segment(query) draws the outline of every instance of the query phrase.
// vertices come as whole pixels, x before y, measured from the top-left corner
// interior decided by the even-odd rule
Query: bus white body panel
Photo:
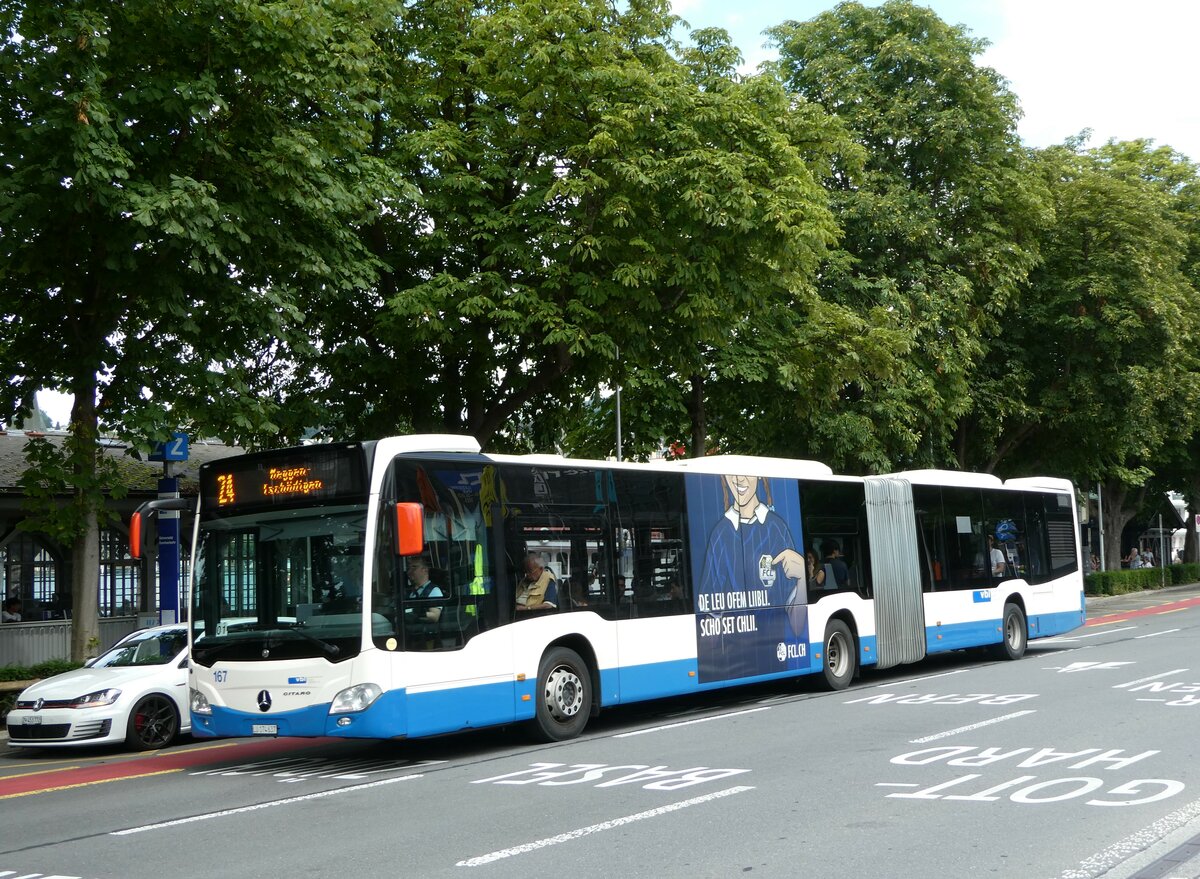
[[[1071,483],[1046,476],[1002,481],[991,475],[924,470],[868,479],[835,476],[819,462],[725,456],[648,464],[574,460],[553,456],[484,456],[470,437],[427,435],[310,447],[244,456],[202,468],[193,601],[193,729],[196,735],[405,737],[534,720],[545,734],[543,664],[555,648],[569,648],[592,685],[588,715],[606,706],[823,671],[827,634],[837,618],[854,639],[854,667],[873,665],[899,638],[923,642],[923,654],[1001,643],[1007,603],[1023,611],[1030,639],[1070,631],[1084,620],[1077,514]],[[423,534],[419,556],[398,555],[401,506],[416,508]],[[553,566],[545,601],[514,609],[547,564]],[[901,521],[868,505],[899,500],[911,525]],[[197,640],[203,625],[216,636]]]

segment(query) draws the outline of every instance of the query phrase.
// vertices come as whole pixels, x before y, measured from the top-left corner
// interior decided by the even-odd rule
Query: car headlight
[[[191,713],[201,715],[212,715],[212,708],[210,702],[203,693],[195,689],[189,689],[189,700]]]
[[[93,692],[79,697],[71,701],[68,706],[72,708],[86,708],[110,705],[116,701],[121,694],[121,689],[110,688]]]
[[[357,712],[365,710],[382,694],[382,688],[372,682],[353,686],[338,693],[332,701],[329,714],[337,714]]]

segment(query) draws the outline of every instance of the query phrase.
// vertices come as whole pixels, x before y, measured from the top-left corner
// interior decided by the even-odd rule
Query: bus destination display
[[[219,462],[205,466],[202,478],[204,493],[218,509],[271,506],[296,503],[326,502],[344,498],[361,497],[365,492],[361,448],[352,446],[338,449],[323,448],[311,453],[302,450],[260,458],[244,458],[231,463]]]

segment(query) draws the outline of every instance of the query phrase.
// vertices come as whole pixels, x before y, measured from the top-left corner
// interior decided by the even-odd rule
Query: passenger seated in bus
[[[407,573],[410,585],[405,598],[410,602],[422,602],[446,597],[444,591],[430,580],[430,566],[428,558],[424,556],[419,556],[409,561]],[[437,622],[440,618],[443,608],[439,605],[411,606],[405,608],[406,622]]]
[[[807,581],[810,589],[819,589],[823,587],[825,577],[825,573],[823,568],[819,566],[816,550],[809,549],[806,553],[805,557],[806,563],[806,573]]]
[[[517,612],[557,609],[557,584],[553,576],[546,569],[537,554],[529,554],[525,561],[525,575],[517,587],[516,608]]]
[[[830,538],[823,541],[825,557],[822,561],[823,570],[820,578],[823,589],[845,589],[849,582],[849,569],[841,556],[840,543],[835,539]],[[831,575],[834,582],[828,582]]]
[[[982,573],[986,570],[991,576],[1004,576],[1004,551],[997,546],[995,538],[988,534],[988,555],[984,556],[981,551],[976,557],[976,573]]]
[[[588,607],[589,603],[588,598],[588,589],[586,584],[582,578],[572,580],[571,587],[571,606],[577,608],[584,607]]]

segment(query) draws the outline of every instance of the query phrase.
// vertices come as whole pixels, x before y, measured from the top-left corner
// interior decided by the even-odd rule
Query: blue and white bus
[[[846,688],[864,665],[885,668],[962,647],[990,647],[999,657],[1020,658],[1029,640],[1067,632],[1085,621],[1076,501],[1070,482],[1051,478],[1009,479],[946,471],[917,471],[877,477],[839,477],[817,462],[729,456],[644,464],[482,454],[473,438],[417,434],[368,442],[315,445],[229,458],[202,466],[192,559],[190,705],[194,735],[403,738],[523,721],[544,741],[572,738],[606,706],[813,673],[834,689]]]

